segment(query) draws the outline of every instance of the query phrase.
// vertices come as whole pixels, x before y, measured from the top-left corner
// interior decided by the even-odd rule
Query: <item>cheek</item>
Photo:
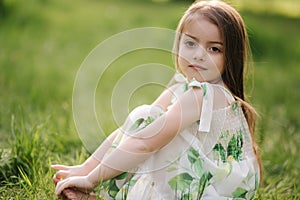
[[[224,70],[224,65],[225,61],[224,63],[224,57],[222,56],[218,56],[220,57],[216,57],[213,61],[216,67],[220,74],[221,73],[222,74]]]
[[[189,61],[192,53],[191,50],[187,49],[183,47],[179,47],[178,55],[179,53],[178,57],[184,60]]]
[[[178,56],[177,60],[178,58],[178,64],[177,69],[181,72],[183,71],[181,70],[185,70],[184,69],[183,65],[184,67],[186,62],[182,57]]]
[[[179,55],[178,58],[178,63],[179,67],[178,65],[179,68],[185,68],[188,64],[189,66],[189,64],[188,60],[184,57]]]
[[[221,74],[223,74],[225,66],[224,58],[222,57],[219,62],[218,67],[219,70]]]

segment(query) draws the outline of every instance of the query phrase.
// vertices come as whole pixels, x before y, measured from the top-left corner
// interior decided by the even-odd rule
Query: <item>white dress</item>
[[[189,83],[179,83],[172,101],[174,103],[177,97],[183,94],[190,87],[202,87],[204,92],[204,96],[200,120],[194,123],[179,134],[168,144],[141,164],[135,169],[130,172],[126,172],[110,180],[103,183],[102,188],[105,199],[152,200],[193,199],[209,200],[228,199],[252,199],[257,191],[259,183],[259,166],[253,150],[251,135],[240,104],[235,100],[228,90],[221,86],[208,83],[200,83],[194,80]],[[165,112],[157,106],[143,105],[133,110],[129,115],[122,128],[129,134],[136,131],[144,128]],[[215,90],[223,91],[230,106],[217,110],[213,110],[213,99]],[[115,149],[126,135],[119,134],[111,147]]]

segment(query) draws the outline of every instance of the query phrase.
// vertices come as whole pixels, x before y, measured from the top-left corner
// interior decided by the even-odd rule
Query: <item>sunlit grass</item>
[[[0,193],[0,199],[52,199],[54,188],[51,179],[53,172],[49,168],[50,163],[78,164],[88,156],[77,134],[72,115],[72,92],[74,79],[81,63],[91,50],[102,41],[114,34],[133,28],[149,26],[169,28],[174,29],[180,17],[189,4],[175,2],[154,3],[150,1],[57,1],[32,1],[23,2],[13,1],[6,16],[0,19],[0,90]],[[274,1],[274,7],[268,6],[270,1],[232,1],[242,13],[248,28],[254,56],[254,87],[250,99],[260,114],[257,129],[257,138],[263,160],[264,178],[256,199],[298,199],[300,191],[299,172],[300,120],[299,115],[300,105],[299,80],[300,30],[299,17],[295,9],[299,8],[299,1]],[[97,91],[97,112],[107,134],[116,127],[111,113],[109,95],[112,88],[112,82],[121,77],[123,72],[139,64],[154,62],[172,66],[171,56],[166,53],[154,51],[143,51],[132,53],[118,59],[112,64],[99,84]],[[142,95],[142,88],[135,93],[130,101],[130,109],[139,104],[150,102],[158,94],[145,86],[146,95]],[[292,2],[293,6],[286,13],[285,6]],[[163,89],[156,86],[157,90]]]
[[[240,9],[245,10],[251,11],[257,13],[272,13],[294,18],[299,18],[300,16],[300,11],[299,13],[300,8],[300,4],[298,0],[287,0],[283,1],[281,0],[263,0],[265,1],[259,0],[253,0],[249,1],[243,0],[231,0],[230,2],[234,5]]]

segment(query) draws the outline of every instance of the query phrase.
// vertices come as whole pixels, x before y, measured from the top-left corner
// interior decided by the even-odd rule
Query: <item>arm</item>
[[[173,95],[174,91],[178,86],[180,84],[176,84],[176,85],[171,86],[173,87],[168,88],[162,92],[160,96],[151,104],[154,105],[161,107],[164,111],[166,111],[171,102],[171,99]]]
[[[93,189],[98,183],[112,178],[123,172],[135,167],[172,140],[179,132],[200,118],[203,93],[202,88],[196,88],[188,91],[177,101],[171,109],[148,126],[135,134],[134,137],[129,137],[119,145],[119,147],[113,151],[104,159],[101,162],[88,176],[82,177],[73,177],[69,180],[67,179],[59,182],[56,188],[56,193],[59,194],[66,188],[70,187],[83,188],[89,190]]]
[[[111,134],[110,135],[99,147],[83,164],[76,166],[54,165],[51,166],[52,169],[59,170],[53,177],[53,180],[56,184],[62,178],[67,178],[73,176],[84,176],[88,174],[99,164],[106,152],[110,147],[117,134],[119,133],[119,130],[117,130]],[[170,88],[169,88],[162,92],[162,94],[154,101],[153,105],[159,106],[160,107],[164,110],[166,110],[170,103],[173,93],[173,92],[178,85],[174,85]]]
[[[55,165],[51,165],[51,169],[59,170],[53,177],[53,181],[56,183],[62,179],[63,178],[64,179],[73,176],[84,176],[89,174],[100,162],[111,145],[116,136],[119,132],[119,128],[112,133],[108,136],[108,137],[96,150],[83,164],[75,166]]]

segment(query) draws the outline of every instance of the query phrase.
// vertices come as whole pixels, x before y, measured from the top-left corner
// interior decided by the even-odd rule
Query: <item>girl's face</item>
[[[184,75],[190,80],[194,78],[198,81],[201,82],[219,83],[221,80],[221,74],[223,73],[224,67],[223,41],[218,27],[214,24],[209,21],[204,17],[200,15],[192,19],[190,23],[185,26],[179,42],[179,49],[178,62],[179,68]]]

